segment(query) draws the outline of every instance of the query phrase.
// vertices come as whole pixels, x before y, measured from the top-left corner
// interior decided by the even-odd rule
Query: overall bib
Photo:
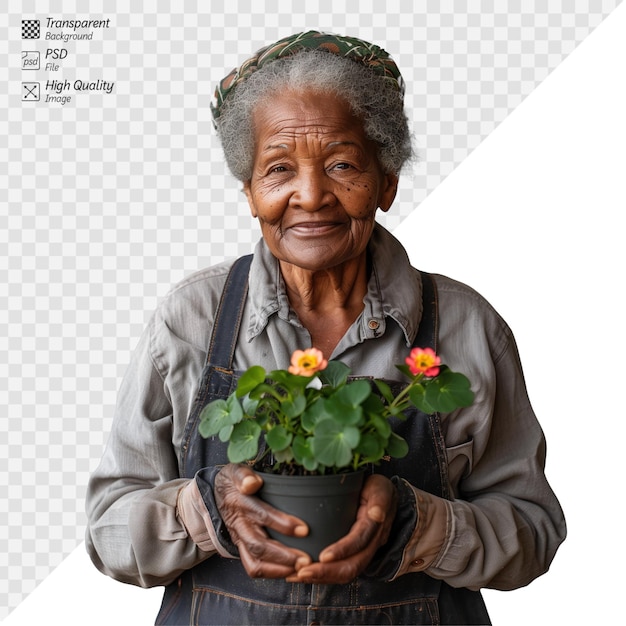
[[[490,624],[480,593],[451,587],[422,573],[406,574],[390,582],[384,582],[384,576],[394,573],[373,563],[365,574],[346,585],[316,585],[288,583],[283,580],[249,578],[239,559],[214,555],[185,573],[167,587],[156,624],[240,625],[251,624],[258,626],[333,624]],[[185,430],[180,460],[181,476],[195,478],[211,515],[217,535],[223,545],[234,557],[238,556],[213,500],[212,482],[220,467],[228,463],[226,452],[227,445],[216,438],[203,439],[198,433],[199,415],[206,404],[217,398],[225,398],[234,391],[240,373],[231,368],[247,291],[247,278],[251,255],[237,260],[228,277],[220,303],[198,391]],[[438,416],[428,416],[414,409],[406,412],[408,420],[394,424],[394,429],[408,441],[411,452],[403,459],[393,459],[373,469],[398,482],[398,475],[420,489],[449,499],[446,456]],[[414,345],[436,347],[437,312],[434,285],[428,274],[423,274],[424,294],[423,318]],[[401,528],[402,520],[415,515],[412,507],[402,505],[402,497],[395,523]],[[401,547],[394,562],[396,568],[401,556]]]

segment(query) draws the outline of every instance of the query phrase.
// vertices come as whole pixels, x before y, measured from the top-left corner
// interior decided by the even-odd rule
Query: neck
[[[281,262],[280,266],[291,306],[299,313],[331,314],[340,310],[357,310],[357,315],[363,307],[363,299],[367,291],[367,274],[366,251],[358,257],[350,260],[339,266],[323,270],[310,271],[291,264]]]

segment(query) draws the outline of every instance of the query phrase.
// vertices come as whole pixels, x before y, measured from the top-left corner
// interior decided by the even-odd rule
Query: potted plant
[[[384,381],[350,377],[350,369],[340,361],[326,361],[318,349],[294,351],[288,370],[265,371],[261,366],[252,366],[240,377],[235,391],[225,400],[215,400],[206,406],[200,415],[199,432],[204,437],[216,436],[228,443],[227,456],[232,463],[249,462],[262,474],[264,485],[259,495],[274,506],[304,519],[311,529],[310,536],[302,539],[279,537],[283,542],[301,547],[301,542],[319,538],[320,546],[307,549],[315,557],[322,548],[345,534],[354,520],[365,467],[378,464],[385,457],[401,458],[408,453],[408,443],[392,430],[391,418],[406,420],[404,412],[411,404],[426,413],[449,412],[459,407],[469,406],[474,400],[469,381],[464,375],[450,370],[430,348],[413,348],[405,363],[396,367],[410,380],[396,397]],[[328,513],[331,518],[332,533],[326,534],[305,510],[293,507],[298,495],[309,495],[318,491],[315,509]],[[335,482],[352,488],[354,501],[350,506],[346,495],[330,496],[330,502],[319,504],[319,496],[332,494],[329,485],[313,486],[321,480]],[[294,487],[273,486],[274,477],[281,481],[293,476]],[[286,503],[276,501],[275,496],[288,498]],[[345,518],[345,526],[340,528],[339,517]],[[300,483],[307,480],[305,489]]]

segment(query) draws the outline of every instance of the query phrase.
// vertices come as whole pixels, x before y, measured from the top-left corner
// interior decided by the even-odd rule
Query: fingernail
[[[320,552],[319,558],[320,562],[329,562],[334,560],[335,558],[334,552],[333,552],[329,550],[326,550],[321,553]]]
[[[299,537],[303,537],[307,536],[309,531],[307,526],[305,525],[299,525],[294,528],[294,532],[295,536]]]
[[[379,523],[384,521],[385,515],[383,511],[380,506],[376,505],[368,509],[368,516],[371,520]]]
[[[256,485],[256,478],[253,476],[246,476],[241,482],[241,486],[244,487],[252,487]]]
[[[258,487],[258,480],[256,477],[252,476],[246,476],[242,481],[241,485],[244,490],[252,489]]]
[[[310,563],[310,558],[302,556],[297,559],[295,564],[295,568],[298,572],[301,568],[308,566]]]

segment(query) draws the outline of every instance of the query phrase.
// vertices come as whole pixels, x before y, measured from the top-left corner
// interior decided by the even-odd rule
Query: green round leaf
[[[283,450],[274,453],[274,458],[277,463],[291,463],[294,457],[292,448],[289,446]]]
[[[397,458],[401,458],[407,455],[409,450],[409,446],[405,439],[395,433],[392,432],[388,441],[386,448],[386,452],[392,457]]]
[[[358,445],[360,438],[359,429],[353,426],[347,426],[343,427],[336,422],[330,419],[324,419],[318,423],[315,430],[315,434],[311,439],[311,447],[314,455],[320,464],[328,466],[343,467],[347,466],[351,462],[353,449]]]
[[[256,457],[258,450],[258,443],[261,432],[261,428],[253,420],[245,420],[235,425],[228,448],[227,453],[229,460],[233,463],[240,463]]]
[[[418,409],[427,414],[431,414],[437,411],[428,402],[425,395],[426,390],[423,384],[417,384],[411,388],[408,395],[411,401]]]
[[[361,435],[359,444],[354,452],[356,452],[364,457],[366,462],[375,463],[381,459],[385,452],[384,444],[385,440],[375,433],[365,433]]]
[[[235,426],[230,424],[225,426],[219,431],[219,432],[218,436],[220,441],[224,442],[228,442],[231,436],[234,427]]]
[[[410,368],[405,364],[397,364],[395,367],[409,378],[414,379],[415,377],[410,370]]]
[[[385,439],[389,437],[391,433],[391,426],[387,420],[380,416],[372,416],[371,422],[379,435]]]
[[[251,367],[242,375],[238,381],[236,391],[237,397],[242,397],[249,393],[258,385],[265,381],[266,373],[263,367],[257,365]]]
[[[474,395],[470,388],[470,381],[462,374],[446,370],[435,379],[429,383],[426,389],[425,398],[426,402],[432,406],[435,411],[445,413],[450,412],[460,407],[470,406],[474,400]]]
[[[310,440],[301,435],[298,435],[294,438],[292,447],[295,461],[309,471],[313,471],[317,469],[318,463],[313,454],[310,444]]]
[[[319,372],[318,376],[322,383],[336,388],[342,386],[347,380],[350,373],[350,368],[343,363],[338,361],[330,361],[325,369]]]
[[[354,407],[343,403],[335,396],[334,396],[325,400],[325,418],[333,421],[342,426],[353,425],[357,425],[362,421],[363,411],[361,406]]]
[[[306,407],[306,400],[305,396],[299,394],[294,397],[293,400],[287,400],[281,403],[281,410],[287,418],[294,418],[302,414]]]
[[[228,398],[226,402],[229,412],[229,417],[232,424],[235,424],[241,421],[243,418],[244,413],[241,405],[235,394],[231,394]]]
[[[369,415],[381,415],[385,409],[385,407],[382,401],[379,396],[372,392],[367,399],[361,405],[364,411]]]
[[[392,391],[389,385],[385,382],[381,380],[374,380],[374,384],[375,383],[380,393],[385,400],[388,404],[394,401],[394,397]]]
[[[205,406],[200,415],[200,421],[198,429],[202,437],[207,438],[217,434],[225,426],[233,423],[230,417],[230,411],[227,403],[224,399],[220,399],[211,402]]]
[[[316,423],[320,420],[329,416],[325,408],[325,399],[319,398],[308,407],[301,417],[301,424],[305,431],[310,433],[313,432]]]
[[[254,400],[249,397],[249,395],[245,395],[242,399],[242,407],[246,415],[252,416],[256,413],[259,402],[258,400]]]
[[[274,452],[282,451],[290,445],[292,440],[292,435],[281,425],[277,425],[270,429],[265,435],[265,439],[270,449]]]
[[[366,400],[371,393],[371,387],[368,381],[362,380],[357,380],[342,387],[333,397],[337,399],[342,403],[353,408],[360,406],[362,402]]]
[[[311,377],[305,376],[295,375],[285,370],[274,370],[268,374],[267,378],[277,383],[283,387],[290,390],[306,388],[311,381]]]
[[[262,382],[254,387],[249,393],[250,397],[254,400],[266,399],[276,399],[277,401],[281,401],[282,397],[275,387],[269,384]]]

